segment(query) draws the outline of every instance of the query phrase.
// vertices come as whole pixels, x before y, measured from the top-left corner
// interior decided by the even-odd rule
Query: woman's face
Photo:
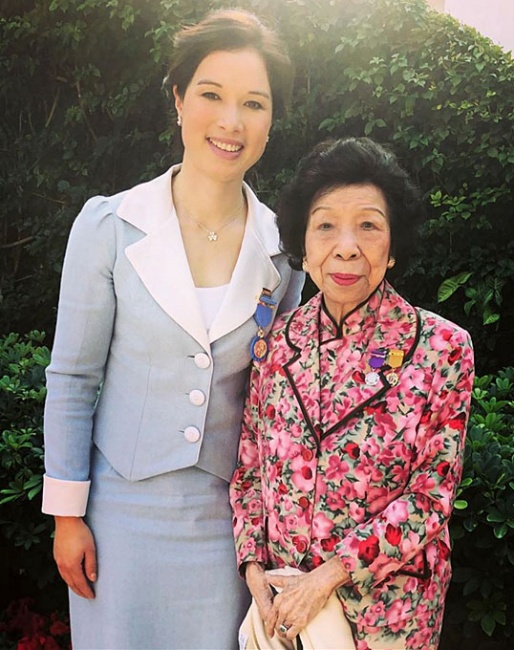
[[[324,295],[325,303],[331,315],[338,322],[355,307],[367,299],[382,281],[388,267],[391,239],[387,203],[381,190],[370,184],[344,186],[333,188],[315,198],[310,209],[305,238],[305,267],[314,282]]]
[[[178,113],[182,120],[182,137],[184,145],[184,164],[192,164],[197,171],[219,180],[241,180],[247,170],[258,161],[264,152],[272,119],[272,96],[266,68],[262,57],[253,48],[234,51],[216,51],[207,55],[198,66],[182,98],[174,87],[175,105]]]

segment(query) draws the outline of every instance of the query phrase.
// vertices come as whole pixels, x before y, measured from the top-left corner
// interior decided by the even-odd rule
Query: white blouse
[[[221,304],[229,287],[229,284],[213,287],[196,287],[196,291],[204,321],[207,331],[209,331],[219,310]]]

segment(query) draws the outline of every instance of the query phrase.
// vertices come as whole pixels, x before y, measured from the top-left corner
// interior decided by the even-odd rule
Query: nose
[[[240,108],[234,104],[225,104],[221,110],[218,119],[218,123],[220,127],[229,132],[237,132],[241,131],[243,127]]]
[[[353,230],[351,229],[342,229],[339,233],[334,246],[334,255],[344,260],[351,260],[357,258],[360,254],[360,249],[358,241]]]

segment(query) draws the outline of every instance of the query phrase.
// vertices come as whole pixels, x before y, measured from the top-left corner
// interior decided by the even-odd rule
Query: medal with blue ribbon
[[[269,348],[269,344],[264,332],[264,330],[272,321],[273,315],[273,311],[277,303],[271,297],[271,292],[264,287],[259,298],[255,313],[254,314],[254,319],[258,327],[257,334],[253,338],[250,345],[250,349],[252,358],[255,362],[263,362],[267,357]]]

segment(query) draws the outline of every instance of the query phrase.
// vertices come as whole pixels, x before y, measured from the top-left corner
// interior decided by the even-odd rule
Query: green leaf
[[[443,302],[450,298],[460,287],[468,281],[472,274],[471,272],[462,272],[450,278],[448,278],[442,282],[438,290],[437,297],[439,303]]]
[[[496,625],[496,623],[494,615],[488,612],[481,620],[480,622],[482,630],[490,637],[493,635]]]

